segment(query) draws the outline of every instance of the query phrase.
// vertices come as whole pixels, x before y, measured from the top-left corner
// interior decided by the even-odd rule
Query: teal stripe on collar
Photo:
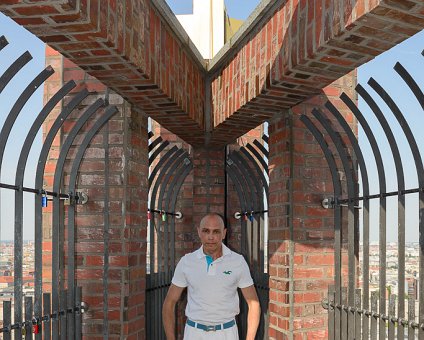
[[[213,261],[213,259],[210,255],[206,255],[205,258],[206,258],[207,266],[207,271],[208,271],[210,266]]]

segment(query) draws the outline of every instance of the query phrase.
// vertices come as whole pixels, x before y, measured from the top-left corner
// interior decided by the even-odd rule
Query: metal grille
[[[249,143],[238,150],[234,150],[228,153],[226,163],[226,173],[233,184],[237,193],[240,206],[240,210],[235,212],[228,209],[228,212],[240,220],[241,234],[241,252],[250,266],[252,275],[261,305],[262,314],[259,328],[257,334],[256,339],[268,339],[267,331],[268,325],[269,276],[268,274],[266,238],[267,226],[267,207],[269,194],[268,179],[268,167],[267,160],[269,155],[266,146],[268,142],[268,137],[264,134],[262,141],[254,140],[252,144]],[[241,338],[246,337],[247,325],[247,306],[242,298],[241,303],[240,314],[238,318],[239,332]]]
[[[182,213],[175,211],[179,192],[186,178],[193,168],[188,152],[176,146],[170,147],[169,141],[163,141],[159,135],[156,139],[151,131],[149,137],[149,165],[150,169],[149,182],[149,199],[148,216],[149,220],[148,239],[148,268],[146,288],[146,329],[147,339],[157,340],[166,339],[162,324],[162,306],[172,279],[174,269],[176,264],[175,257],[175,218],[182,218]]]
[[[360,83],[355,90],[371,110],[383,131],[395,164],[397,188],[394,192],[387,192],[388,176],[385,170],[381,148],[372,129],[362,113],[352,100],[344,93],[339,97],[354,115],[364,131],[377,166],[379,190],[378,194],[370,194],[369,165],[365,160],[364,153],[351,129],[340,113],[331,103],[327,101],[325,113],[316,109],[312,111],[313,118],[303,115],[301,119],[319,144],[330,169],[334,190],[334,196],[323,201],[325,207],[334,209],[335,243],[334,287],[330,287],[328,299],[322,302],[324,307],[329,310],[328,327],[329,339],[406,339],[424,339],[424,222],[423,218],[424,206],[424,171],[422,159],[416,140],[408,123],[399,107],[383,87],[372,77],[367,84],[377,93],[374,98]],[[418,206],[419,222],[417,239],[419,243],[418,315],[415,315],[415,299],[409,294],[407,312],[405,301],[405,264],[406,196],[414,193],[418,194]],[[397,197],[398,267],[398,290],[396,295],[391,292],[386,300],[387,225],[388,197]],[[370,294],[370,229],[375,226],[370,224],[371,205],[372,200],[378,200],[379,230],[379,290]],[[418,188],[405,189],[405,176],[398,139],[387,119],[388,114],[393,115],[406,139],[411,152],[418,180]],[[411,100],[416,100],[424,110],[424,95],[418,84],[401,64],[397,63],[394,68],[399,78],[399,86],[407,86],[411,95]],[[362,204],[363,246],[363,256],[360,260],[356,247],[359,243],[359,215],[356,208]],[[343,274],[342,256],[348,256],[347,277]],[[358,192],[358,164],[362,181],[362,197]],[[363,281],[362,287],[358,285],[357,269],[362,271]],[[386,113],[378,104],[379,100],[389,109]],[[342,216],[347,214],[347,229],[343,224]],[[342,243],[347,238],[347,254]],[[341,181],[340,173],[344,174],[345,181]],[[363,264],[358,268],[359,261]]]
[[[86,89],[72,96],[54,121],[46,135],[38,158],[34,188],[23,187],[24,175],[29,153],[37,133],[53,110],[76,86],[75,82],[70,81],[51,97],[36,117],[25,138],[19,157],[14,183],[0,183],[0,188],[15,191],[14,208],[14,271],[13,320],[11,302],[5,301],[3,307],[3,333],[4,339],[24,337],[31,340],[33,331],[36,339],[81,339],[81,313],[87,308],[81,301],[81,288],[75,286],[75,205],[86,203],[87,196],[76,189],[78,172],[85,152],[93,138],[117,111],[116,107],[108,106],[102,98],[91,105],[81,114],[63,142],[55,170],[52,191],[46,191],[43,186],[43,180],[48,155],[54,140],[67,118],[82,102],[89,94]],[[35,248],[34,299],[27,296],[23,302],[23,192],[34,193],[35,211]],[[6,118],[0,132],[0,170],[1,172],[6,147],[13,127],[22,109],[33,94],[55,71],[49,66],[33,79],[19,96]],[[51,294],[43,289],[42,233],[43,217],[43,207],[52,200],[52,287]],[[33,57],[26,51],[0,77],[0,94],[9,83]],[[84,134],[75,156],[71,161],[67,193],[61,192],[65,184],[63,178],[65,162],[70,160],[68,154],[78,135]],[[8,44],[3,35],[0,39],[0,50]],[[87,129],[83,130],[87,122],[92,121],[96,115],[96,121]],[[68,204],[66,223],[64,212],[64,202]],[[65,255],[68,261],[65,268]],[[98,116],[100,109],[102,114]],[[25,304],[25,315],[23,310]]]

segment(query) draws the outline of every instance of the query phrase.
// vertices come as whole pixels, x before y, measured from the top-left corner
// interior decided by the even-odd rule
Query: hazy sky
[[[371,75],[391,94],[405,115],[414,132],[424,156],[424,135],[420,130],[424,126],[423,121],[424,114],[422,109],[402,80],[393,69],[394,64],[398,61],[411,73],[422,88],[424,88],[424,75],[423,68],[424,57],[420,54],[424,47],[424,31],[423,31],[358,69],[358,81],[371,92],[374,99],[379,97],[365,84]],[[19,74],[0,96],[0,126],[2,126],[6,115],[26,84],[38,74],[44,67],[44,45],[40,40],[0,13],[0,35],[5,35],[11,43],[0,53],[0,74],[4,71],[14,60],[26,50],[30,51],[34,58]],[[1,175],[1,182],[13,183],[18,153],[31,123],[42,107],[42,88],[30,100],[15,125],[10,138],[11,143],[7,147]],[[386,107],[378,101],[393,129],[400,147],[404,166],[407,188],[413,188],[418,187],[410,150],[396,121]],[[388,184],[388,190],[396,190],[396,177],[393,163],[386,140],[380,128],[372,114],[365,104],[360,100],[360,108],[369,121],[376,136],[383,154]],[[2,189],[1,239],[11,239],[13,235],[13,192]],[[409,195],[407,202],[407,241],[414,241],[418,239],[417,223],[418,219],[417,210],[417,195]],[[256,6],[259,1],[233,0],[226,0],[225,4],[230,16],[240,19],[246,19]],[[371,188],[371,193],[378,193],[378,182],[374,161],[366,139],[360,128],[359,137],[361,147],[366,156]],[[32,150],[28,167],[26,172],[25,185],[33,187],[36,157],[41,147],[41,136],[38,136],[37,141]],[[392,204],[395,199],[389,199],[388,216],[388,241],[396,241],[397,229],[397,208]],[[191,9],[191,1],[183,0],[167,0],[168,4],[177,14],[190,13]],[[371,240],[378,240],[378,210],[376,206],[377,200],[373,201]],[[26,194],[26,212],[24,225],[32,225],[33,217],[31,206],[32,194]],[[33,228],[26,228],[24,236],[25,240],[33,238]]]

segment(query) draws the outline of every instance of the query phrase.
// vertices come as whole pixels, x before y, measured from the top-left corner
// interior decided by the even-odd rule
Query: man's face
[[[226,229],[225,229],[221,219],[215,216],[208,216],[204,218],[201,224],[198,228],[198,234],[200,239],[203,246],[203,249],[206,254],[211,254],[221,249],[222,241],[225,237],[226,233]]]

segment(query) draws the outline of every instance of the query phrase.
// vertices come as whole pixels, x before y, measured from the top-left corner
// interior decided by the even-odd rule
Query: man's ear
[[[224,228],[222,236],[222,238],[223,240],[226,236],[227,228]]]

